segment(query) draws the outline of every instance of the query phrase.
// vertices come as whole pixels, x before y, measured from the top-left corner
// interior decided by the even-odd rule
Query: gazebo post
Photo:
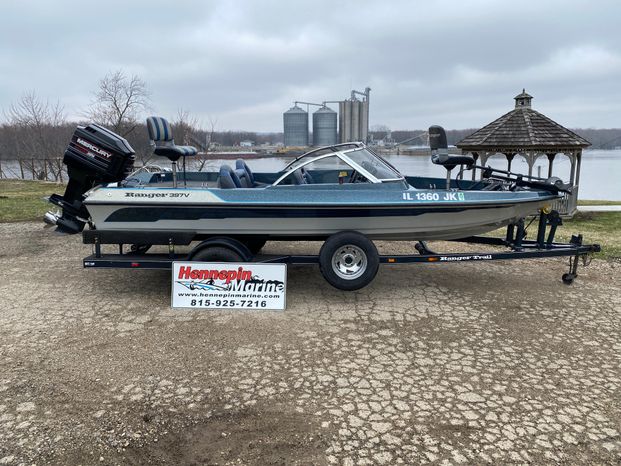
[[[471,154],[476,164],[479,157],[479,156],[478,152],[472,152]],[[476,177],[476,168],[473,168],[472,171],[472,181],[475,181]]]
[[[548,178],[552,177],[553,165],[554,159],[556,155],[555,151],[554,153],[547,153],[547,157],[549,162],[548,173]]]
[[[528,176],[532,176],[533,172],[533,168],[537,153],[534,151],[529,151],[527,152],[526,153],[526,158],[525,156],[528,166]]]
[[[482,152],[479,152],[481,160],[480,164],[481,166],[485,166],[488,160],[489,156],[490,153],[486,151]],[[479,179],[482,179],[483,171],[484,170],[481,170],[479,175]]]
[[[570,195],[570,213],[573,214],[577,207],[577,203],[578,195],[581,164],[582,149],[577,149],[579,150],[574,151],[575,163],[575,171],[574,168],[574,163],[572,163],[571,183],[572,191]]]
[[[513,159],[515,155],[515,153],[508,152],[504,154],[507,159],[508,163],[508,166],[507,171],[511,171],[511,167]]]

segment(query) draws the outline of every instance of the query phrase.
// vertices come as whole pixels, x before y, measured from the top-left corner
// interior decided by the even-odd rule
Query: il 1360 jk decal
[[[465,201],[465,196],[463,192],[446,192],[442,193],[432,192],[418,192],[414,193],[410,192],[405,192],[402,194],[403,200],[430,201]]]

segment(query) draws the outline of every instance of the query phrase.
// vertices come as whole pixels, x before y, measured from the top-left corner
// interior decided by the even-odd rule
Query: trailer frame
[[[442,264],[458,262],[478,262],[559,257],[569,257],[569,271],[562,275],[562,281],[570,285],[578,274],[578,265],[581,258],[584,265],[588,265],[590,256],[601,250],[599,244],[583,244],[582,235],[574,235],[568,243],[554,242],[557,227],[563,223],[558,211],[541,211],[528,225],[538,218],[536,239],[526,239],[527,227],[523,218],[507,226],[505,238],[482,236],[473,236],[452,241],[462,243],[506,247],[504,251],[495,250],[476,252],[438,253],[432,251],[424,241],[415,242],[416,254],[379,255],[379,263],[384,264]],[[221,246],[229,241],[232,248],[240,249],[236,238],[218,237],[209,239],[200,243],[188,253],[180,254],[175,251],[175,244],[170,240],[168,253],[156,253],[125,251],[123,244],[118,244],[119,252],[115,254],[103,254],[101,243],[94,241],[94,253],[82,259],[84,268],[106,268],[163,270],[172,269],[172,262],[187,260],[192,257],[195,251],[209,247],[212,243]],[[259,254],[252,256],[245,255],[251,262],[297,264],[319,264],[319,255],[267,255]]]

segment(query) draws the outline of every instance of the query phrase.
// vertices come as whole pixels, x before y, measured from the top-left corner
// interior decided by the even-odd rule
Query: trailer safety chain
[[[534,215],[530,221],[527,225],[523,230],[524,231],[522,240],[523,239],[526,238],[528,232],[527,230],[538,217],[538,215]]]
[[[581,255],[582,263],[585,267],[590,265],[593,259],[593,257],[594,253],[590,252],[592,253],[589,253]]]

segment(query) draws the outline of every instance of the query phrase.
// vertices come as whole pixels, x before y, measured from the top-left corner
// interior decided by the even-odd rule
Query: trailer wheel
[[[320,250],[319,261],[320,270],[326,281],[336,288],[348,291],[355,290],[365,287],[375,278],[379,265],[379,256],[376,248],[372,241],[362,234],[355,232],[340,232],[328,238]]]
[[[223,247],[219,247],[216,246],[212,247],[207,247],[197,252],[192,258],[193,261],[202,262],[243,262],[242,257],[234,251],[230,249]]]

